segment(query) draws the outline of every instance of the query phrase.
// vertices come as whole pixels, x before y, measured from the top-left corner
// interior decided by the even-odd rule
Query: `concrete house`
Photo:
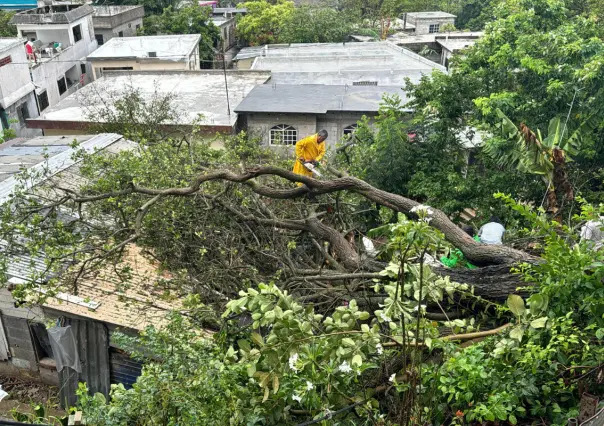
[[[45,135],[77,134],[88,133],[91,124],[99,123],[100,111],[105,109],[131,89],[138,90],[141,96],[149,102],[161,95],[173,95],[173,105],[179,114],[173,121],[165,124],[166,129],[188,129],[198,128],[200,134],[213,135],[220,133],[232,134],[236,129],[238,115],[233,110],[253,88],[266,82],[270,77],[270,73],[259,71],[226,71],[226,77],[222,70],[203,70],[195,71],[111,71],[43,113],[40,117],[28,120],[27,125],[31,128],[43,129]]]
[[[35,86],[40,112],[54,105],[90,81],[91,70],[84,58],[98,47],[94,35],[92,21],[93,8],[89,5],[67,4],[69,5],[50,5],[20,12],[13,16],[11,23],[16,25],[19,37],[24,38],[32,42],[33,53],[27,55],[30,65],[31,79]]]
[[[368,85],[403,86],[407,77],[416,82],[424,75],[428,75],[434,70],[447,71],[444,67],[408,50],[388,42],[372,42],[360,43],[343,43],[269,45],[241,50],[235,58],[237,69],[268,70],[272,75],[271,82],[279,84],[315,84],[338,85]]]
[[[407,13],[405,18],[403,19],[406,24],[411,24],[413,27],[415,35],[420,35],[438,33],[442,31],[446,24],[454,25],[456,16],[445,12],[436,11],[434,12],[419,12]],[[403,30],[408,29],[405,24]]]
[[[24,45],[24,40],[17,38],[0,38],[0,130],[12,129],[18,137],[23,137],[33,136],[41,132],[31,129],[27,129],[25,125],[28,118],[34,118],[39,115],[35,95],[35,87],[30,78],[29,71]]]
[[[16,304],[11,292],[14,286],[30,281],[42,281],[40,292],[44,291],[44,281],[48,275],[44,256],[35,257],[7,246],[5,242],[0,242],[0,251],[9,258],[6,282],[0,290],[0,375],[30,377],[59,387],[61,404],[65,407],[75,405],[78,382],[86,382],[92,392],[100,392],[108,396],[111,383],[122,383],[129,387],[140,374],[141,365],[129,357],[111,338],[117,329],[127,334],[135,334],[149,325],[162,327],[169,311],[183,308],[177,297],[170,299],[161,296],[159,288],[170,280],[169,276],[159,273],[157,265],[133,245],[128,248],[124,263],[132,272],[128,278],[120,278],[111,265],[93,273],[87,274],[79,281],[77,296],[70,285],[60,284],[59,292],[41,305],[21,306]],[[17,183],[17,165],[33,171],[46,171],[37,175],[29,184],[31,192],[44,195],[50,181],[68,186],[84,180],[73,157],[75,150],[70,146],[74,139],[81,143],[80,147],[90,153],[101,151],[115,153],[133,148],[134,144],[115,134],[100,134],[95,136],[72,136],[38,137],[34,139],[13,139],[0,147],[0,202],[5,202]],[[57,372],[57,355],[49,341],[49,335],[46,325],[50,321],[62,327],[70,326],[75,339],[74,353],[68,353],[72,359],[79,358],[79,371],[68,367]],[[51,155],[46,161],[44,153]]]
[[[260,137],[264,144],[274,146],[293,146],[299,139],[323,129],[330,132],[326,144],[333,147],[345,136],[353,133],[357,127],[357,122],[364,116],[371,118],[377,115],[378,109],[384,95],[398,95],[405,104],[406,99],[405,92],[398,86],[358,86],[306,84],[302,85],[282,85],[269,83],[255,87],[235,109],[240,116],[241,125],[252,135]]]
[[[124,70],[145,71],[153,70],[157,71],[180,70],[200,70],[199,43],[200,35],[195,33],[190,35],[171,35],[113,38],[89,55],[87,59],[92,64],[94,79],[101,78],[106,71]]]
[[[130,5],[120,6],[110,5],[112,6],[93,6],[94,10],[93,18],[94,35],[99,47],[114,37],[131,37],[137,35],[137,30],[142,27],[144,14],[144,6],[134,6]]]

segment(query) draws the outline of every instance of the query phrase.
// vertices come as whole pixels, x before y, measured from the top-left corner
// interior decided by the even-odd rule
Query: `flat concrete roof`
[[[260,50],[252,66],[253,70],[271,70],[273,81],[279,84],[351,84],[356,81],[376,81],[381,85],[403,85],[406,77],[416,82],[423,75],[431,73],[434,69],[446,72],[445,68],[408,50],[387,42],[369,42],[353,43],[301,44],[273,47],[269,45]]]
[[[416,46],[424,44],[434,44],[442,40],[456,40],[463,39],[476,41],[483,36],[484,32],[473,32],[453,31],[455,32],[438,33],[418,35],[403,33],[405,32],[399,32],[388,37],[388,41],[400,46]]]
[[[399,95],[405,103],[407,99],[406,94],[400,87],[392,86],[355,86],[333,85],[278,85],[266,84],[254,88],[234,110],[239,113],[270,113],[323,114],[330,112],[377,112],[384,95]]]
[[[62,24],[74,22],[88,15],[92,14],[94,10],[90,4],[53,4],[45,6],[27,10],[18,13],[14,15],[9,23],[14,25],[39,24],[43,25]]]
[[[474,45],[478,40],[475,38],[465,38],[467,39],[459,38],[455,38],[445,39],[437,38],[436,41],[440,45],[447,50],[451,52],[457,51]]]
[[[143,6],[133,5],[107,5],[97,6],[93,6],[94,10],[94,17],[98,17],[113,16],[121,14],[131,10],[139,8],[143,8]]]
[[[456,15],[451,14],[446,12],[438,11],[429,11],[427,12],[411,12],[407,14],[408,17],[412,17],[416,19],[437,19],[452,18],[456,18]]]
[[[138,59],[180,61],[185,60],[198,45],[201,36],[198,34],[191,34],[189,35],[171,35],[151,36],[129,37],[115,37],[111,39],[89,55],[86,59],[91,60]],[[150,56],[150,52],[155,52],[156,57]]]
[[[228,93],[232,114],[228,114],[224,74],[222,70],[205,70],[203,71],[163,71],[105,72],[103,77],[87,85],[45,111],[40,117],[27,120],[27,126],[33,128],[52,129],[77,129],[96,121],[90,119],[90,114],[104,109],[118,99],[130,88],[138,90],[142,97],[150,101],[155,97],[170,94],[174,97],[173,104],[180,115],[175,121],[164,123],[168,125],[193,125],[198,123],[207,128],[215,127],[217,131],[227,131],[235,125],[238,116],[232,110],[256,85],[265,83],[270,78],[270,73],[253,71],[227,71]]]
[[[0,51],[2,51],[7,50],[19,45],[23,45],[25,41],[24,39],[16,38],[0,38]]]

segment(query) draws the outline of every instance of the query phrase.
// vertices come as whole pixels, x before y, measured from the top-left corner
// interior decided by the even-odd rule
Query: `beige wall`
[[[249,58],[247,59],[242,59],[237,61],[236,64],[236,69],[239,70],[250,70],[256,58]]]
[[[102,75],[101,68],[117,68],[132,67],[132,70],[137,71],[146,71],[150,70],[154,71],[175,70],[186,70],[190,68],[186,62],[166,61],[152,61],[154,62],[147,61],[139,62],[136,60],[123,60],[121,61],[92,61],[94,79],[100,78]]]

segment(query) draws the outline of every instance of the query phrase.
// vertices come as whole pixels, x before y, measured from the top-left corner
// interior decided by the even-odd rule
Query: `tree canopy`
[[[6,244],[0,256],[0,273],[14,254],[44,256],[45,273],[34,272],[11,291],[19,303],[38,303],[58,291],[76,291],[79,277],[108,263],[125,276],[116,291],[129,280],[120,258],[127,247],[135,243],[171,273],[170,279],[159,283],[163,297],[179,297],[184,303],[165,329],[150,328],[139,336],[115,336],[121,348],[146,364],[134,388],[114,387],[110,401],[81,387],[79,405],[90,423],[102,426],[133,424],[333,425],[514,424],[564,424],[578,415],[582,395],[604,393],[604,252],[600,243],[578,235],[582,225],[602,226],[604,188],[602,138],[603,44],[597,20],[577,4],[558,0],[506,0],[492,8],[496,19],[486,25],[484,38],[454,59],[451,73],[436,73],[406,87],[410,101],[406,106],[398,97],[385,97],[377,117],[361,119],[354,134],[339,142],[326,157],[321,180],[291,173],[293,159],[279,155],[248,133],[221,138],[225,149],[211,149],[212,140],[199,140],[196,130],[182,134],[166,133],[161,124],[179,114],[169,96],[144,102],[134,90],[121,94],[97,130],[124,133],[134,144],[118,152],[77,153],[78,185],[63,186],[61,175],[45,176],[44,185],[32,188],[25,184],[33,177],[24,171],[13,197],[1,208],[0,237]],[[263,34],[277,40],[285,34],[274,8],[279,7],[293,15],[313,10],[281,2],[275,5],[253,4],[260,12],[240,19],[251,43]],[[459,225],[483,225],[493,213],[502,216],[506,229],[503,245],[482,244]]]
[[[215,55],[215,49],[219,46],[220,38],[220,34],[219,30],[211,21],[211,9],[206,7],[190,6],[177,9],[173,9],[172,6],[168,6],[160,14],[147,16],[144,20],[143,27],[138,31],[142,35],[171,34],[200,34],[201,37],[199,45],[200,57],[202,61],[210,61],[205,63],[205,68],[208,68]],[[202,68],[204,68],[204,62],[202,62]]]

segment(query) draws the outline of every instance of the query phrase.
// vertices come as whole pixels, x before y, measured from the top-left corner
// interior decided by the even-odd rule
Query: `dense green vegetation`
[[[604,48],[597,1],[505,0],[487,2],[448,2],[438,8],[466,11],[464,20],[486,31],[481,41],[454,59],[451,73],[436,73],[406,87],[411,101],[407,106],[399,98],[385,98],[377,119],[360,121],[356,132],[328,154],[322,180],[305,179],[302,188],[294,185],[300,178],[290,173],[292,161],[278,156],[245,132],[226,140],[224,150],[213,150],[193,132],[176,135],[162,126],[183,112],[174,110],[171,97],[143,101],[135,90],[124,94],[114,110],[100,111],[105,122],[98,130],[122,133],[137,143],[133,150],[112,154],[79,154],[86,184],[75,193],[56,187],[37,198],[23,188],[1,210],[0,234],[10,250],[46,255],[49,272],[62,270],[66,257],[92,270],[102,262],[114,262],[119,269],[122,248],[135,243],[147,249],[173,276],[164,289],[164,297],[182,296],[185,307],[164,330],[149,329],[139,337],[121,336],[115,342],[146,364],[134,388],[113,387],[110,400],[80,388],[80,407],[94,425],[283,425],[564,424],[577,414],[582,393],[604,394],[604,250],[579,237],[579,227],[604,215]],[[239,22],[239,32],[251,43],[343,37],[350,22],[338,24],[346,15],[320,8],[294,8],[291,3],[246,2],[250,14]],[[471,224],[479,227],[494,212],[502,217],[508,230],[504,246],[487,246],[471,239],[459,229],[461,212],[469,207],[477,212]],[[376,22],[403,5],[365,2],[349,16]],[[12,295],[31,304],[41,300],[35,273],[29,282],[16,286]],[[477,268],[444,268],[434,261],[454,251]],[[56,278],[46,283],[51,295],[58,287]],[[301,19],[307,24],[297,29],[287,23]],[[373,239],[375,250],[363,246],[367,236]],[[65,214],[79,219],[65,223]]]

